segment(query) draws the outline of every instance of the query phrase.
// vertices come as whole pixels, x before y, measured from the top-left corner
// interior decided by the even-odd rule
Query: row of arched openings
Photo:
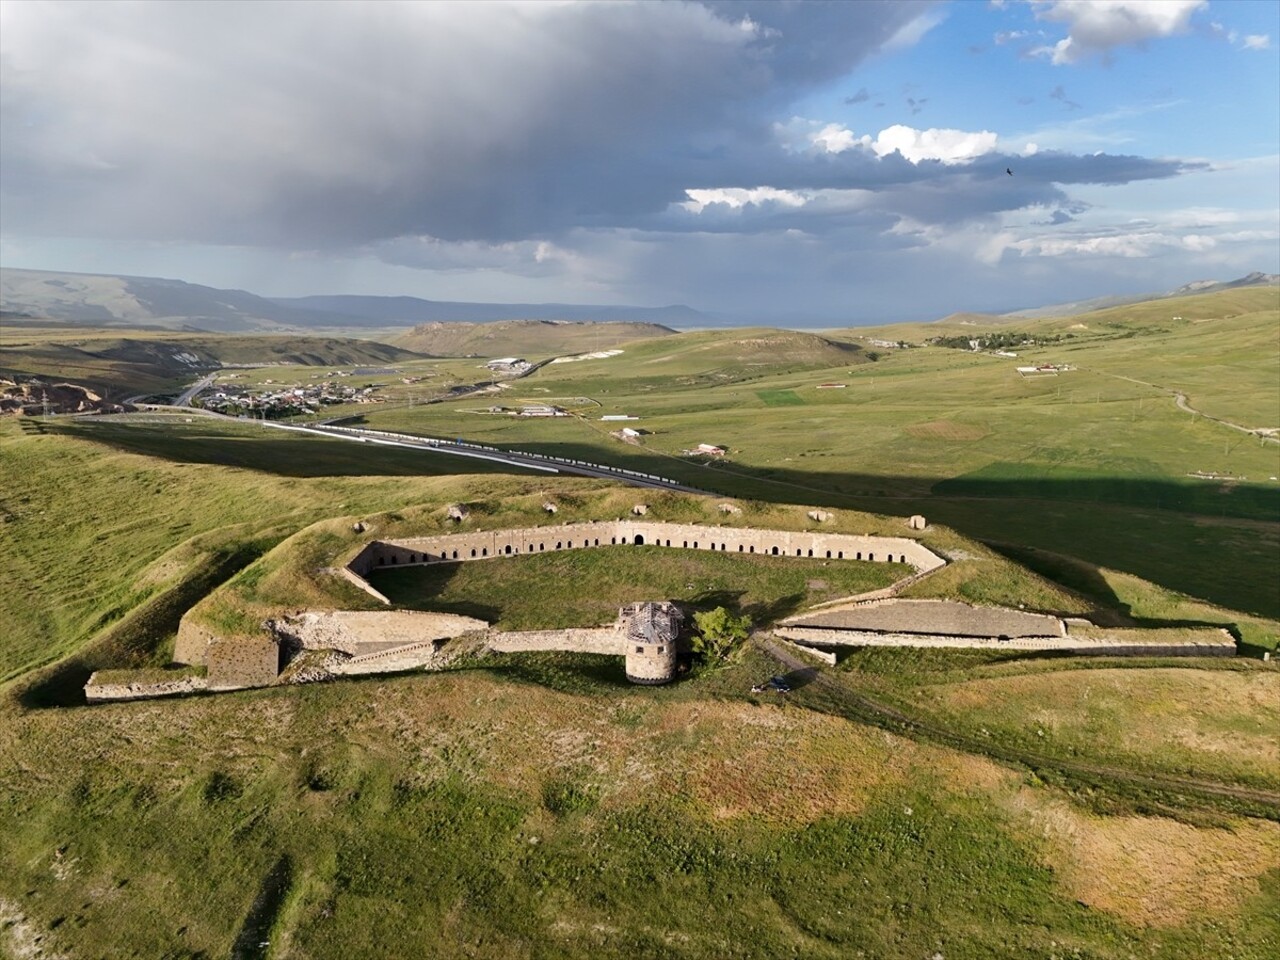
[[[443,554],[437,557],[426,553],[409,552],[407,562],[411,564],[460,559],[459,551],[455,549],[448,555]],[[470,548],[469,558],[474,559],[489,557],[487,547]],[[527,553],[542,552],[546,551],[546,543],[527,543]],[[552,550],[570,549],[574,548],[574,541],[556,541]],[[825,559],[845,559],[845,552],[826,550]],[[755,546],[738,544],[737,552],[755,554]],[[681,548],[700,549],[699,541],[681,541]],[[708,545],[711,550],[726,551],[729,545],[723,543],[717,544],[713,542]],[[627,544],[627,537],[610,537],[610,545]],[[600,538],[589,541],[583,539],[581,547],[600,546]],[[511,555],[520,551],[508,543],[503,549],[504,555]],[[674,546],[671,539],[656,539],[655,545]],[[776,556],[782,555],[781,548],[775,545],[769,549],[769,555]],[[634,537],[634,545],[645,545],[645,539],[641,533]],[[399,555],[391,554],[390,563],[394,565],[399,564]],[[868,552],[865,559],[869,561],[876,561],[875,552]],[[863,552],[857,551],[851,559],[864,560]],[[386,556],[378,556],[378,565],[385,565],[387,560]],[[796,548],[795,556],[800,557],[806,555],[801,548]],[[898,555],[897,562],[907,563],[906,555]],[[885,556],[886,562],[894,562],[894,555],[890,553]],[[815,551],[811,547],[806,554],[811,558],[815,556]]]

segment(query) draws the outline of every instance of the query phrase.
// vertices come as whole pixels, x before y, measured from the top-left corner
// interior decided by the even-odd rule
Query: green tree
[[[708,662],[724,659],[743,640],[748,636],[752,624],[747,616],[734,616],[725,607],[721,606],[709,611],[695,613],[694,618],[699,634],[692,641],[693,652],[700,655]]]

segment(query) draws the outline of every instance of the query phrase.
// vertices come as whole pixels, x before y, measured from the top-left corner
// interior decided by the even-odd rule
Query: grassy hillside
[[[382,366],[388,363],[421,359],[420,354],[373,341],[330,337],[254,336],[221,336],[206,334],[184,334],[139,330],[133,337],[104,336],[102,331],[79,328],[24,326],[12,329],[7,326],[0,333],[0,372],[78,382],[121,397],[132,393],[169,390],[190,383],[200,372],[226,364],[295,364],[329,366],[355,365]]]
[[[399,347],[434,356],[469,356],[492,357],[517,356],[533,359],[614,349],[637,340],[666,336],[675,333],[670,328],[656,324],[631,322],[603,322],[599,323],[522,320],[510,320],[487,323],[437,322],[417,325],[394,341]]]
[[[754,647],[666,689],[626,685],[616,658],[544,654],[463,661],[447,674],[380,678],[152,703],[50,708],[59,688],[97,666],[164,663],[176,619],[202,595],[258,626],[262,609],[371,602],[323,571],[369,536],[451,529],[442,506],[461,499],[480,527],[547,521],[540,504],[554,497],[558,521],[621,515],[642,499],[655,517],[718,523],[717,498],[691,498],[546,477],[418,476],[459,465],[402,451],[283,436],[238,423],[2,423],[0,478],[5,539],[0,578],[23,589],[0,592],[4,686],[0,703],[0,952],[80,956],[263,956],[354,959],[410,951],[460,957],[919,957],[923,948],[953,959],[1073,954],[1099,958],[1270,957],[1280,939],[1280,826],[1274,818],[1239,816],[1233,793],[1209,802],[1176,784],[1274,791],[1275,666],[1257,662],[1096,661],[920,651],[870,651],[845,658],[828,688],[799,670],[789,700],[750,695],[750,685],[786,669]],[[422,577],[404,586],[426,604],[483,603],[515,612],[536,595],[544,616],[583,615],[636,587],[769,613],[865,584],[860,568],[706,567],[734,556],[644,560],[645,547],[468,565],[441,583]],[[1256,647],[1274,646],[1280,624],[1205,606],[1126,574],[1015,546],[1002,555],[936,525],[924,536],[958,561],[913,592],[1079,613],[1104,611],[1120,623],[1227,623]],[[696,348],[678,359],[686,402],[732,389],[766,430],[798,412],[757,394],[789,390],[807,405],[830,368],[709,387],[698,376],[758,354],[718,355]],[[737,523],[803,529],[806,508],[745,499]],[[832,528],[901,534],[901,520],[838,510]],[[931,428],[901,443],[963,445],[969,432]],[[569,364],[565,386],[616,359]],[[846,422],[869,416],[867,401],[828,412]],[[1125,525],[1097,523],[1092,536],[1125,541]],[[677,396],[632,398],[674,416]],[[932,352],[959,372],[984,361]],[[593,429],[576,420],[537,425],[548,431]],[[764,473],[735,481],[767,488],[778,481]],[[773,435],[779,451],[796,442],[795,429]],[[1269,528],[1253,520],[1241,544]],[[892,370],[887,361],[843,370]],[[29,669],[75,651],[56,668]]]
[[[1204,324],[1188,309],[1185,324],[1173,333],[1063,341],[1010,359],[938,347],[884,351],[877,363],[808,334],[770,345],[771,334],[696,333],[646,342],[608,359],[551,365],[503,390],[502,402],[554,401],[577,413],[577,417],[546,420],[485,415],[490,400],[369,411],[362,418],[373,427],[439,436],[463,436],[492,444],[608,463],[667,476],[703,489],[759,499],[806,502],[896,514],[924,513],[974,537],[1072,554],[1097,565],[1132,572],[1182,593],[1274,617],[1280,612],[1274,584],[1280,577],[1280,483],[1280,447],[1179,409],[1173,391],[1180,384],[1197,409],[1253,425],[1280,402],[1274,315],[1263,310]],[[638,416],[633,426],[647,431],[638,444],[621,444],[601,415]],[[1031,362],[1070,362],[1078,369],[1055,376],[1023,378],[1015,367]],[[706,463],[681,456],[702,442],[729,448],[726,460]],[[1206,341],[1201,332],[1216,323],[1235,324],[1233,337]],[[1248,308],[1259,291],[1221,293]]]
[[[1073,316],[1033,320],[998,318],[994,323],[972,315],[926,324],[897,325],[873,330],[847,330],[835,335],[884,337],[919,343],[934,336],[978,337],[984,333],[1016,330],[1033,336],[1062,338],[1056,343],[1016,348],[1021,362],[1031,364],[1047,362],[1073,363],[1105,375],[1133,378],[1153,387],[1149,396],[1183,391],[1197,409],[1253,427],[1280,427],[1280,288],[1263,286],[1133,304]]]
[[[389,509],[414,498],[437,497],[449,486],[435,475],[483,471],[484,463],[295,435],[268,437],[250,425],[199,421],[188,425],[0,422],[0,525],[6,545],[0,552],[0,579],[14,587],[0,592],[0,622],[6,624],[0,644],[0,682],[85,646],[137,607],[212,562],[238,540],[252,541],[259,531],[281,529],[280,537],[329,514]],[[485,489],[473,475],[458,491]]]

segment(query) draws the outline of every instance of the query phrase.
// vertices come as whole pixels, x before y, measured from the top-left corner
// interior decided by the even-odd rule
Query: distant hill
[[[607,350],[638,340],[675,334],[671,328],[651,323],[613,322],[600,323],[556,321],[510,320],[485,323],[453,322],[436,322],[419,325],[393,341],[397,346],[436,356],[471,356],[496,357],[513,355],[540,358],[550,355],[559,355]]]
[[[404,296],[365,296],[339,295],[292,298],[274,298],[274,302],[285,307],[313,312],[330,312],[345,317],[360,317],[383,326],[435,322],[489,323],[508,320],[626,322],[669,324],[685,327],[711,325],[712,317],[686,306],[678,305],[652,308],[646,307],[565,304],[491,303],[436,301]]]
[[[156,325],[168,328],[220,332],[294,332],[326,328],[381,328],[437,321],[488,322],[511,319],[669,323],[687,327],[713,325],[713,318],[685,306],[650,308],[642,307],[548,304],[457,303],[430,301],[412,297],[351,296],[320,296],[296,298],[266,298],[241,290],[226,290],[171,279],[0,268],[0,309],[5,313],[109,327]]]
[[[168,279],[55,272],[0,268],[0,307],[9,312],[105,327],[156,325],[174,329],[196,329],[214,332],[251,332],[339,325],[332,313],[313,314],[285,307],[245,291],[220,289]]]
[[[1001,315],[1006,320],[1064,317],[1154,300],[1182,297],[1195,294],[1204,294],[1245,287],[1280,285],[1280,275],[1253,272],[1243,277],[1229,281],[1202,280],[1189,283],[1167,292],[1122,296],[1109,296],[1016,311]]]
[[[1003,322],[1003,318],[999,315],[968,312],[957,312],[949,315],[935,322],[941,324],[973,325],[989,325]]]
[[[61,379],[91,386],[101,392],[162,390],[222,365],[271,363],[328,366],[380,366],[421,357],[402,348],[366,340],[326,337],[155,334],[138,330],[134,336],[95,336],[91,330],[73,339],[43,338],[34,333],[28,340],[0,345],[0,375]]]

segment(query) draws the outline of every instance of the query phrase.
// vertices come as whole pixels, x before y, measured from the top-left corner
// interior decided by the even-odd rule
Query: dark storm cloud
[[[703,167],[729,152],[766,150],[775,112],[810,86],[845,73],[928,7],[924,3],[799,5],[764,3],[516,4],[10,4],[4,30],[1,146],[6,230],[266,244],[343,245],[408,234],[498,241],[552,233],[577,225],[627,222],[682,197],[689,167]]]

